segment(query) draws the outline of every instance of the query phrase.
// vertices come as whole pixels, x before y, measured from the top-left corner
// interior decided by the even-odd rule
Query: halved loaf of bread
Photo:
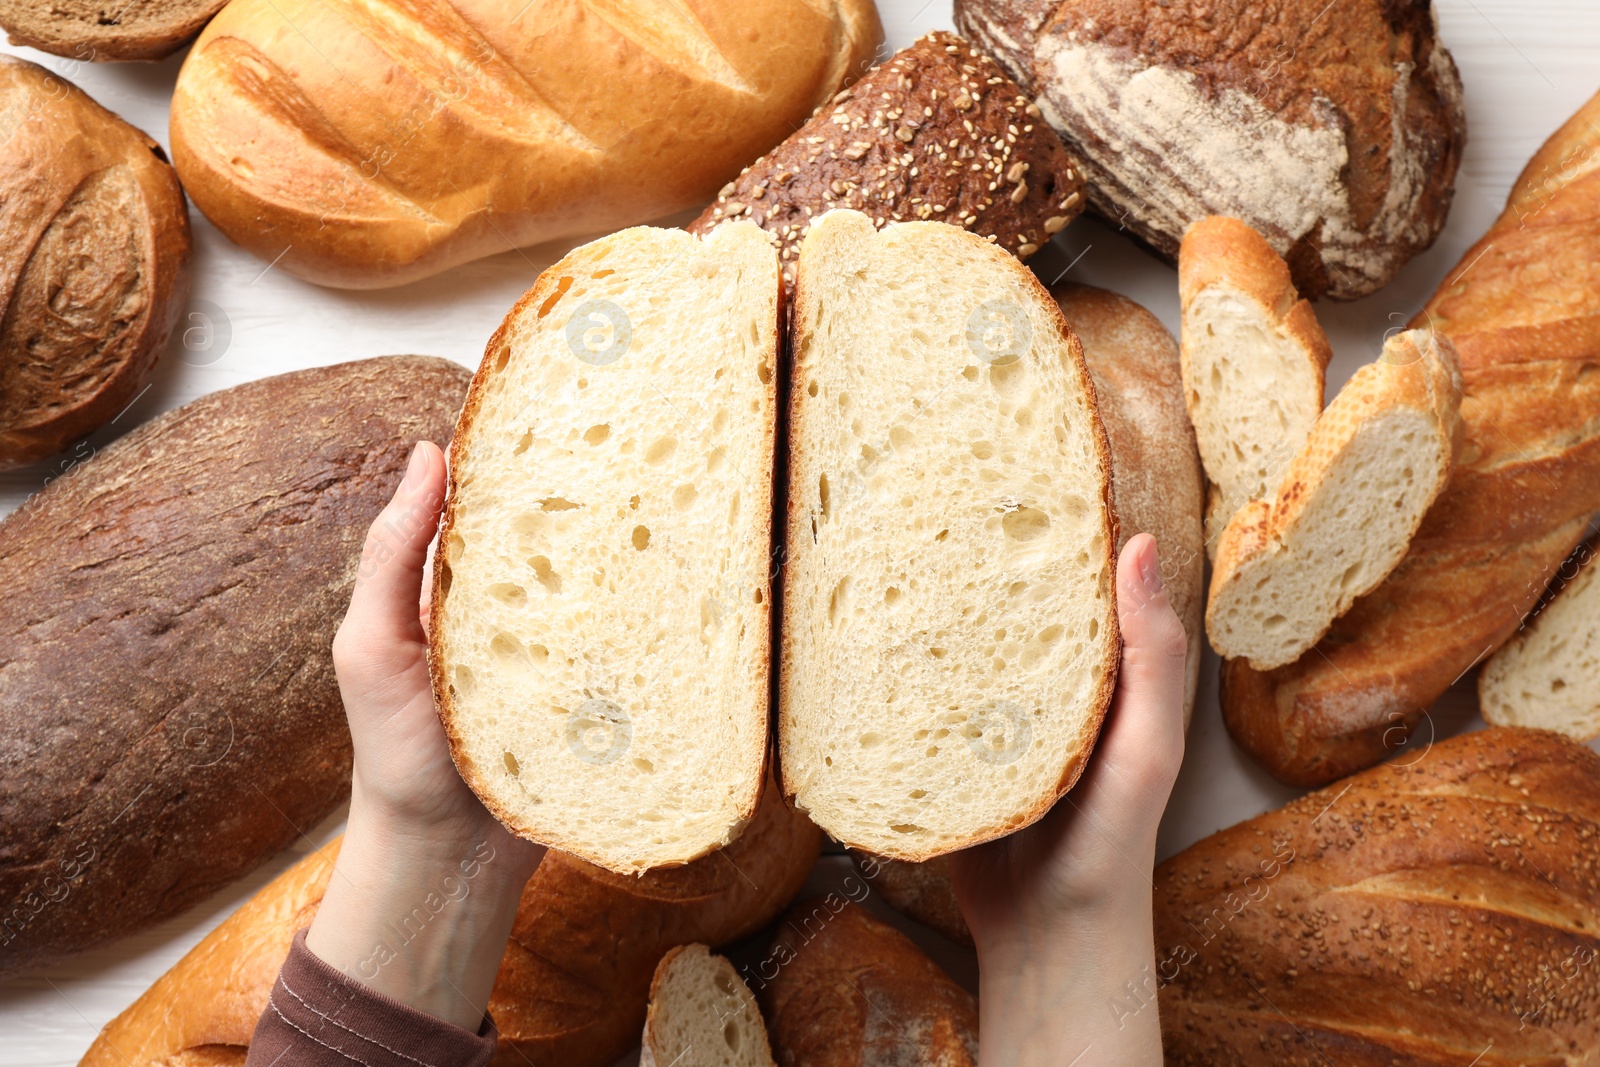
[[[1250,502],[1226,527],[1219,542],[1206,618],[1209,640],[1221,656],[1246,659],[1257,671],[1283,666],[1310,649],[1358,597],[1371,590],[1399,564],[1424,516],[1449,477],[1460,434],[1461,377],[1455,351],[1448,338],[1428,330],[1411,330],[1390,338],[1379,360],[1358,370],[1318,420],[1305,447],[1292,462],[1275,498]]]
[[[1585,742],[1600,736],[1600,581],[1595,560],[1596,543],[1587,542],[1564,564],[1551,583],[1556,595],[1523,629],[1487,661],[1478,681],[1481,708],[1484,719],[1493,725],[1526,726],[1558,731]]]
[[[520,834],[622,873],[685,863],[732,840],[755,810],[767,751],[771,521],[780,286],[776,253],[759,228],[739,222],[701,240],[677,230],[632,228],[579,248],[541,275],[490,341],[451,446],[451,485],[435,578],[430,654],[435,694],[461,774],[499,819]]]
[[[1111,693],[1120,650],[1112,579],[1114,538],[1108,446],[1079,344],[1048,294],[1021,263],[975,235],[941,222],[875,225],[860,213],[836,210],[815,221],[800,251],[794,314],[789,501],[779,725],[781,777],[787,796],[835,839],[873,854],[920,860],[1004,835],[1038,819],[1074,783],[1088,757]]]
[[[1220,531],[1241,507],[1270,495],[1305,442],[1323,408],[1325,371],[1332,352],[1308,302],[1298,297],[1285,262],[1259,233],[1236,219],[1214,215],[1196,222],[1186,233],[1179,252],[1181,315],[1181,354],[1185,396],[1208,482],[1206,545],[1214,561]]]
[[[755,998],[728,959],[711,953],[704,944],[690,944],[670,950],[658,964],[650,990],[650,1002],[641,1044],[640,1067],[774,1067],[769,1041]]]

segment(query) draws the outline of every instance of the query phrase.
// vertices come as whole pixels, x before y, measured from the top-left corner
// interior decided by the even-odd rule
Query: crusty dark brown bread
[[[501,1035],[496,1067],[608,1067],[639,1039],[654,969],[669,948],[698,941],[718,945],[750,934],[769,922],[799,889],[818,856],[821,834],[803,817],[790,812],[770,787],[753,823],[734,844],[683,867],[623,877],[551,850],[526,887],[488,1007]],[[240,1064],[296,930],[309,925],[328,883],[339,842],[334,842],[270,883],[186,955],[133,1004],[105,1027],[79,1067],[204,1067]]]
[[[801,901],[784,917],[760,975],[770,966],[777,974],[766,982],[746,971],[766,1017],[774,1058],[780,1067],[865,1067],[869,1065],[936,1065],[940,1067],[976,1067],[978,1052],[978,1021],[976,1000],[947,976],[905,936],[838,895]]]
[[[82,61],[154,60],[167,56],[190,42],[228,0],[101,0],[51,0],[46,4],[35,0],[0,0],[0,24],[8,33],[10,42]]]
[[[140,392],[166,343],[188,293],[191,242],[187,208],[174,171],[155,142],[43,67],[0,55],[0,110],[6,114],[4,154],[0,154],[0,363],[0,468],[20,465],[56,453],[118,415]]]
[[[1437,743],[1210,837],[1157,867],[1155,892],[1157,980],[1166,1059],[1170,1067],[1468,1067],[1592,1067],[1600,1057],[1600,756],[1556,733],[1496,728]],[[1140,1009],[1133,995],[1117,1012]]]
[[[1457,346],[1464,385],[1464,445],[1449,481],[1395,572],[1340,619],[1314,649],[1292,665],[1261,674],[1240,661],[1224,664],[1222,693],[1224,714],[1233,737],[1282,781],[1314,786],[1377,762],[1401,745],[1429,707],[1454,681],[1510,637],[1583,535],[1588,519],[1600,506],[1600,117],[1598,94],[1546,142],[1520,175],[1503,214],[1449,275],[1411,325],[1445,333]]]
[[[917,41],[843,91],[775,149],[742,172],[688,228],[702,234],[728,218],[749,218],[778,238],[786,281],[792,284],[798,248],[812,218],[835,208],[853,208],[876,221],[931,220],[961,225],[1025,259],[1084,209],[1082,176],[1031,100],[997,65],[954,34],[937,31]]]
[[[388,357],[290,373],[211,394],[140,427],[57,480],[0,524],[0,905],[0,972],[14,972],[136,931],[204,899],[279,850],[329,812],[349,790],[350,743],[329,649],[357,570],[366,528],[389,497],[416,440],[447,441],[470,377],[465,369],[439,358]]]
[[[971,947],[974,943],[954,892],[947,856],[923,862],[911,862],[873,857],[868,854],[852,851],[852,858],[872,888],[895,910],[929,927],[953,942]]]

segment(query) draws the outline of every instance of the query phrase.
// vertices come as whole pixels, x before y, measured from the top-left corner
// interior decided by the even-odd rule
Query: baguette
[[[495,1067],[608,1067],[637,1041],[645,1020],[649,987],[658,962],[671,947],[698,941],[718,945],[749,935],[769,923],[799,890],[820,852],[820,835],[805,819],[790,812],[771,788],[749,830],[728,849],[678,869],[622,877],[560,853],[550,851],[526,886],[488,1008],[501,1036]],[[296,931],[309,924],[330,878],[337,841],[277,878],[220,925],[105,1028],[80,1062],[80,1067],[196,1067],[210,1063],[240,1063]]]
[[[1116,534],[1107,445],[1080,346],[1043,288],[1018,261],[974,235],[941,223],[898,223],[879,230],[862,214],[841,210],[816,221],[801,248],[794,319],[789,512],[780,680],[779,757],[785,794],[839,842],[874,854],[917,861],[1005,835],[1040,818],[1075,782],[1087,761],[1113,688],[1120,646],[1111,578]]]
[[[813,218],[837,207],[862,211],[878,225],[905,220],[941,221],[963,226],[1025,260],[1084,209],[1082,177],[1034,105],[997,65],[954,34],[935,32],[922,38],[842,92],[774,150],[744,170],[688,228],[702,234],[729,218],[751,219],[778,240],[786,282],[791,285],[800,246]]]
[[[1489,659],[1480,675],[1478,687],[1483,718],[1492,724],[1553,729],[1585,742],[1600,736],[1600,583],[1595,580],[1595,541],[1586,542],[1562,568],[1551,585],[1551,598],[1520,632]]]
[[[0,469],[22,465],[63,450],[118,415],[141,394],[188,296],[191,238],[187,208],[174,171],[156,142],[44,68],[9,56],[0,56],[0,109],[7,115],[5,156],[0,165],[0,307],[7,309],[0,323]]]
[[[30,47],[78,61],[115,61],[156,60],[166,57],[191,42],[209,20],[223,7],[227,0],[156,0],[152,2],[118,4],[114,7],[92,0],[52,0],[48,4],[30,0],[0,0],[0,24],[7,32],[11,44]]]
[[[864,908],[833,896],[800,902],[784,917],[768,958],[779,965],[774,979],[758,983],[757,996],[766,1015],[775,1059],[779,1067],[856,1067],[860,1065],[899,1064],[975,1067],[978,1061],[978,1018],[976,1001],[899,932],[874,918]]]
[[[1185,235],[1179,254],[1183,383],[1186,402],[1209,483],[1205,533],[1208,553],[1214,560],[1218,539],[1231,518],[1249,502],[1270,498],[1291,460],[1302,451],[1323,408],[1325,372],[1332,351],[1309,303],[1298,296],[1285,263],[1260,234],[1238,220],[1214,215],[1196,222]]]
[[[399,285],[487,255],[576,235],[610,232],[704,203],[743,166],[777,143],[867,66],[883,37],[872,0],[711,0],[693,5],[589,0],[372,4],[340,0],[234,0],[205,28],[184,63],[172,97],[171,142],[177,170],[197,207],[231,240],[290,273],[321,284],[357,288]]]
[[[56,480],[0,524],[0,636],[5,682],[0,688],[0,908],[0,972],[12,973],[142,930],[205,899],[292,842],[301,828],[315,825],[349,794],[351,744],[329,651],[334,632],[347,607],[367,527],[390,497],[418,439],[447,440],[469,376],[452,362],[422,357],[388,357],[289,373],[211,394],[150,421]]]
[[[1236,660],[1223,665],[1223,711],[1232,736],[1274,775],[1294,784],[1320,784],[1380,760],[1404,743],[1427,709],[1455,680],[1509,639],[1582,537],[1600,502],[1600,321],[1594,302],[1600,290],[1600,98],[1598,94],[1546,142],[1524,169],[1500,218],[1446,279],[1412,324],[1448,336],[1458,351],[1464,386],[1462,453],[1447,485],[1394,573],[1339,620],[1314,650],[1288,666],[1263,674]]]
[[[730,842],[755,812],[767,751],[771,521],[781,285],[775,253],[756,226],[738,223],[700,239],[675,230],[633,228],[579,248],[541,275],[488,343],[451,447],[451,495],[442,520],[432,613],[430,657],[435,696],[461,774],[501,822],[522,835],[622,873],[686,863]]]
[[[705,945],[695,944],[671,949],[657,966],[650,990],[650,1001],[643,1034],[639,1067],[775,1067],[757,1002],[731,963],[725,958],[711,954]]]
[[[1553,732],[1492,728],[1440,742],[1203,840],[1157,867],[1155,878],[1156,971],[1135,982],[1112,1008],[1118,1018],[1154,1008],[1156,985],[1168,1067],[1324,1067],[1331,1062],[1344,1067],[1518,1067],[1588,1067],[1600,1049],[1600,926],[1600,756]]]
[[[1358,370],[1323,414],[1271,500],[1256,500],[1234,516],[1220,538],[1207,612],[1207,630],[1213,647],[1223,656],[1246,658],[1254,669],[1268,669],[1292,662],[1315,644],[1339,616],[1392,572],[1448,478],[1461,436],[1461,375],[1452,344],[1428,330],[1412,330],[1391,337],[1379,360]]]

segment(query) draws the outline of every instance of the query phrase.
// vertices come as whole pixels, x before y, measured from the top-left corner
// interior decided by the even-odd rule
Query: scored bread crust
[[[531,308],[566,294],[561,277],[582,272],[594,249],[628,234],[627,230],[576,249],[540,275],[532,287],[512,307],[486,345],[484,358],[473,376],[449,450],[450,491],[441,514],[436,546],[448,545],[458,521],[458,471],[472,438],[471,429],[480,413],[490,379],[495,375],[492,356],[510,344],[513,328]],[[442,553],[434,559],[427,663],[438,715],[448,737],[452,759],[462,777],[497,820],[523,837],[530,836],[516,812],[505,804],[484,775],[466,756],[458,709],[446,676],[444,623],[450,568]],[[680,867],[735,841],[755,815],[772,757],[770,740],[763,731],[756,760],[726,839],[685,853],[653,867]],[[637,873],[648,868],[619,857],[598,855],[582,841],[546,831],[540,834],[540,842],[620,873]],[[771,536],[771,514],[778,492],[773,476],[778,413],[776,386],[769,386],[763,453],[755,457],[768,473],[768,540]],[[771,612],[771,586],[753,612],[759,619],[758,632],[765,651],[752,667],[751,683],[766,698],[769,689]],[[770,364],[774,383],[781,368],[783,326],[786,320],[786,295],[780,272],[774,270],[776,348]],[[665,234],[679,234],[702,245],[728,238],[732,235],[698,237],[678,231],[656,231]]]
[[[1103,519],[1103,561],[1107,575],[1106,638],[1103,659],[1093,667],[1096,676],[1078,735],[1075,755],[1064,764],[1055,787],[996,826],[952,840],[923,847],[898,848],[891,852],[848,837],[839,827],[824,827],[836,840],[865,854],[918,862],[1005,836],[1038,821],[1076,784],[1086,768],[1114,692],[1122,652],[1117,617],[1116,556],[1119,528],[1115,507],[1110,446],[1098,409],[1098,400],[1080,342],[1047,289],[1019,260],[973,235],[944,223],[924,222],[896,223],[879,230],[861,212],[843,211],[830,213],[855,229],[858,236],[877,239],[895,230],[914,235],[920,228],[960,233],[993,257],[991,261],[1031,295],[1041,312],[1067,342],[1066,361],[1072,366],[1090,412],[1089,441],[1102,477],[1096,491]],[[788,625],[787,605],[781,629],[776,776],[787,801],[797,806],[797,791],[787,737],[793,718],[791,699],[796,638]],[[806,447],[808,368],[792,355],[789,412],[791,472],[798,470]],[[800,326],[808,320],[813,294],[803,254],[791,306],[790,346],[797,346]],[[791,573],[799,531],[808,528],[808,511],[801,494],[790,491],[785,519]],[[792,602],[792,573],[785,581],[785,604]]]

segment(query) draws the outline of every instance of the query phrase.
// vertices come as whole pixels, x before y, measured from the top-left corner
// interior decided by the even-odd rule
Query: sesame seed
[[[1014,184],[1022,181],[1024,176],[1030,168],[1028,162],[1018,161],[1006,172],[1006,180]]]
[[[1026,196],[1028,189],[1026,180],[1018,181],[1009,198],[1013,204],[1020,203]]]
[[[902,126],[896,131],[895,135],[897,139],[904,143],[908,143],[912,140],[914,135],[912,130],[906,126]]]

